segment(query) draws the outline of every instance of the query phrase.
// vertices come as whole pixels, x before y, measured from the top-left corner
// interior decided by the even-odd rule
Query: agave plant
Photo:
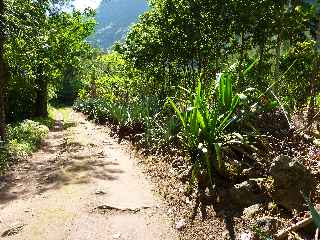
[[[206,188],[208,188],[212,194],[214,193],[215,177],[217,174],[224,175],[225,163],[222,156],[222,148],[227,145],[229,140],[234,138],[227,138],[231,133],[227,131],[230,124],[235,121],[237,116],[236,111],[245,95],[232,93],[232,76],[228,73],[224,73],[214,86],[208,89],[204,89],[199,79],[195,92],[190,93],[189,107],[179,108],[170,97],[168,100],[173,108],[181,123],[181,129],[180,136],[185,150],[191,161],[192,167],[192,176],[190,180],[189,190],[193,189],[194,184],[197,183],[199,197],[198,197],[194,215],[203,199],[204,201]],[[205,216],[205,206],[201,206],[201,210]]]

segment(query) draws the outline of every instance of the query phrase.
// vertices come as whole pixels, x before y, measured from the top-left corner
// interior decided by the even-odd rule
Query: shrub
[[[9,155],[8,151],[4,146],[0,148],[0,175],[2,171],[8,167],[8,163]]]
[[[27,143],[32,145],[31,149],[36,149],[39,145],[40,144],[42,139],[47,135],[49,131],[48,127],[44,126],[37,122],[30,120],[26,120],[16,126],[10,127],[8,128],[7,132],[7,136],[9,140],[9,142],[14,140],[18,143]]]
[[[239,109],[241,102],[247,98],[242,94],[235,94],[232,90],[232,76],[226,72],[221,77],[217,84],[210,89],[205,89],[199,80],[195,91],[190,91],[190,96],[189,101],[180,107],[169,97],[169,101],[178,116],[181,125],[179,134],[183,147],[187,155],[191,162],[192,170],[192,175],[190,181],[190,191],[195,183],[198,185],[198,193],[203,195],[207,187],[213,195],[215,182],[215,178],[217,174],[225,176],[225,163],[223,157],[223,147],[236,143],[240,143],[243,139],[241,135],[237,133],[233,133],[228,127],[238,119],[237,113]],[[200,202],[197,202],[197,208]]]
[[[40,145],[42,140],[46,137],[49,131],[48,127],[37,122],[30,120],[26,120],[16,125],[9,125],[7,129],[7,141],[0,149],[0,170],[3,170],[8,167],[10,161],[17,160],[25,158],[34,151],[38,149]]]

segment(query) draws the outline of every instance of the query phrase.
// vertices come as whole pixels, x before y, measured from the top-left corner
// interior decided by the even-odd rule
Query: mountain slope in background
[[[96,15],[97,24],[95,33],[87,40],[93,45],[105,49],[107,49],[111,47],[115,41],[122,40],[125,36],[131,24],[137,21],[138,16],[145,12],[148,8],[147,0],[102,0],[102,1],[97,10]],[[307,0],[305,1],[314,4],[317,0]]]
[[[97,20],[96,32],[89,38],[89,42],[90,42],[95,46],[105,49],[110,48],[114,42],[120,40],[124,38],[129,28],[129,26],[137,20],[138,16],[145,12],[148,8],[146,0],[103,0],[97,10],[96,20]]]

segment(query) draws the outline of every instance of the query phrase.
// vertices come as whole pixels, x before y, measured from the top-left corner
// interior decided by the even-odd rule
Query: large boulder
[[[244,208],[243,213],[243,215],[242,216],[247,219],[250,219],[260,212],[261,212],[262,208],[262,204],[255,204],[246,208]]]
[[[305,208],[304,203],[304,199],[301,192],[308,194],[314,189],[314,183],[313,178],[310,172],[298,159],[291,159],[290,157],[283,155],[279,155],[273,162],[270,169],[270,173],[274,181],[273,186],[271,192],[271,196],[276,203],[289,210],[302,210]]]

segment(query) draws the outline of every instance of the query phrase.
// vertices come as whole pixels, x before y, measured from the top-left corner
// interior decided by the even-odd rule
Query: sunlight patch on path
[[[10,182],[10,178],[7,178],[8,187],[3,189],[0,194],[13,193],[20,189],[14,198],[4,201],[0,208],[0,234],[8,230],[10,226],[16,226],[22,224],[23,228],[9,239],[38,240],[62,240],[113,239],[114,234],[120,234],[120,239],[146,240],[153,239],[177,239],[172,224],[163,212],[160,201],[152,193],[152,187],[145,179],[136,165],[136,161],[125,146],[118,144],[116,140],[110,137],[108,129],[94,124],[85,120],[81,114],[71,113],[70,118],[74,125],[51,132],[42,149],[28,161],[19,165],[9,174],[14,181]],[[94,211],[101,205],[111,206],[120,211]],[[140,209],[137,211],[124,211],[120,209]]]

